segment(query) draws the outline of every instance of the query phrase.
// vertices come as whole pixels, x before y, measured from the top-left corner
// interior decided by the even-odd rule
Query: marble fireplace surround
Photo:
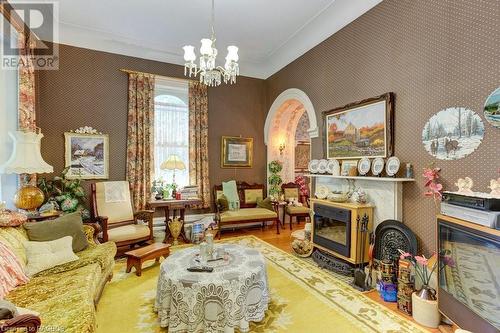
[[[306,175],[312,178],[311,184],[312,186],[311,196],[313,196],[318,185],[326,185],[332,191],[349,191],[349,180],[353,181],[355,189],[360,188],[366,192],[368,197],[368,202],[372,203],[375,207],[374,212],[374,229],[382,222],[388,219],[393,219],[403,222],[403,182],[413,182],[415,179],[403,178],[375,177],[368,177],[358,176],[354,177],[325,175],[317,174]]]

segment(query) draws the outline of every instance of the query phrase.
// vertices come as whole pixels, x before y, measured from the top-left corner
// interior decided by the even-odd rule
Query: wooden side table
[[[154,210],[159,209],[163,209],[165,218],[165,237],[162,243],[166,243],[171,236],[170,231],[168,227],[168,222],[170,219],[170,211],[173,211],[173,215],[172,218],[176,218],[178,210],[179,216],[182,221],[184,221],[185,215],[185,209],[202,204],[201,199],[197,198],[193,198],[191,199],[184,199],[178,200],[174,199],[160,200],[151,199],[147,204],[148,208]],[[184,232],[184,228],[182,228],[180,236],[185,242],[190,243],[190,240],[186,236]]]

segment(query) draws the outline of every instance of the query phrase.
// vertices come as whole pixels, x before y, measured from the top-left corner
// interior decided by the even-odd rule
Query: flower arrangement
[[[282,170],[283,166],[281,162],[277,160],[273,160],[275,161],[271,161],[268,165],[268,169],[270,173],[270,175],[268,178],[268,182],[270,186],[269,189],[269,195],[273,198],[278,198],[281,193],[281,189],[280,185],[281,185],[283,181],[280,175],[279,174]]]
[[[434,167],[432,164],[431,166],[424,168],[423,177],[425,178],[425,182],[424,186],[426,187],[426,191],[424,192],[424,196],[433,198],[435,202],[440,201],[442,197],[442,193],[443,187],[441,183],[437,180],[440,178],[439,172],[442,170],[438,167]]]
[[[38,186],[44,193],[46,199],[46,203],[51,203],[54,207],[59,209],[64,213],[70,213],[78,211],[81,213],[83,219],[85,220],[90,218],[90,211],[85,206],[86,193],[82,185],[82,180],[79,178],[70,180],[65,177],[69,169],[70,168],[66,168],[62,171],[61,176],[57,176],[50,180],[43,177],[38,180]]]
[[[171,191],[172,189],[172,191],[176,189],[176,185],[174,184],[169,184],[162,179],[158,179],[160,180],[155,180],[152,182],[151,193],[156,196],[164,198],[168,198]]]
[[[401,250],[397,250],[400,252],[400,259],[406,259],[411,263],[415,270],[416,275],[419,277],[422,283],[422,289],[433,289],[429,287],[431,279],[439,264],[437,263],[440,262],[439,270],[442,270],[445,266],[454,267],[455,265],[453,258],[450,255],[451,252],[448,250],[444,250],[439,254],[440,260],[435,260],[430,268],[429,265],[430,259],[425,257],[425,255],[418,256],[414,256],[407,252]]]

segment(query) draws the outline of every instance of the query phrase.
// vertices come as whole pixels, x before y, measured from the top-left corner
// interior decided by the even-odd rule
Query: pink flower
[[[401,253],[400,258],[400,259],[404,259],[408,257],[411,257],[411,254],[407,252],[403,252],[405,253]]]
[[[415,256],[415,258],[417,262],[418,263],[423,266],[427,266],[428,262],[428,260],[424,257],[426,256]]]

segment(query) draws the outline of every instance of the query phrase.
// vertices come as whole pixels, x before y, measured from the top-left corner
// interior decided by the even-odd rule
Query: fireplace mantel
[[[348,176],[337,176],[325,174],[306,174],[305,176],[311,178],[311,189],[312,197],[314,197],[315,190],[318,185],[327,185],[331,190],[346,191],[348,187],[348,179],[354,183],[354,187],[363,189],[368,194],[368,201],[375,206],[374,215],[374,228],[380,223],[388,219],[403,221],[403,206],[402,202],[403,192],[403,183],[414,182],[416,179],[408,178],[382,177]]]

